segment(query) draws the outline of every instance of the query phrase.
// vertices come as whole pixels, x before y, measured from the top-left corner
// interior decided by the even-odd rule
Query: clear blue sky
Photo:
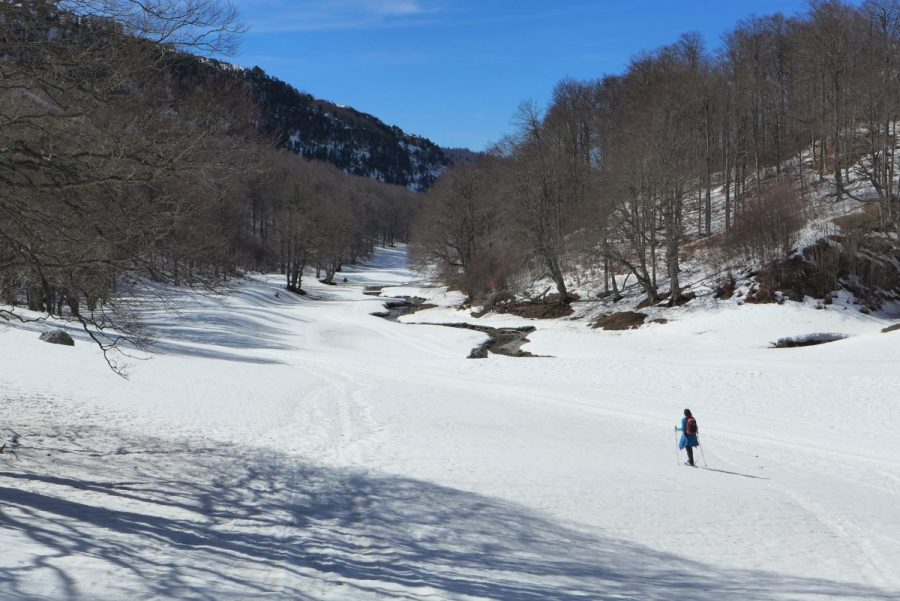
[[[711,48],[742,18],[779,12],[790,16],[806,10],[805,0],[235,0],[249,29],[233,62],[246,67],[257,66],[303,91],[375,115],[387,123],[429,138],[443,146],[464,146],[478,151],[512,130],[510,119],[521,101],[531,99],[545,106],[556,83],[565,76],[587,80],[622,71],[634,54],[676,41],[682,32],[699,31]]]

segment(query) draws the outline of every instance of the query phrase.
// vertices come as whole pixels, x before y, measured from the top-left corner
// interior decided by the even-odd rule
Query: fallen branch
[[[0,454],[4,454],[2,453],[7,452],[13,455],[16,459],[16,460],[20,460],[17,454],[14,450],[10,449],[7,451],[7,445],[8,444],[4,443],[0,446]]]

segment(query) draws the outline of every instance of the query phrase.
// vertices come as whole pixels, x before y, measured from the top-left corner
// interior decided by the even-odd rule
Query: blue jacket
[[[696,447],[700,444],[697,435],[689,435],[683,434],[679,442],[679,449],[683,449],[687,447]],[[683,417],[681,421],[681,428],[676,428],[677,432],[678,431],[684,432],[686,428],[687,422],[687,417]]]

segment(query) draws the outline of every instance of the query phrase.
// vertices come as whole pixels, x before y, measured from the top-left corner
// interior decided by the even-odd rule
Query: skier
[[[684,416],[681,421],[681,428],[676,427],[675,431],[681,431],[682,435],[679,444],[679,449],[686,449],[688,457],[687,465],[694,466],[693,448],[699,446],[697,422],[689,409],[684,409]]]

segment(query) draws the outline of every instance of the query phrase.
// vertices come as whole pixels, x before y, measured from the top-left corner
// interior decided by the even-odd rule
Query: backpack
[[[699,433],[698,426],[696,420],[692,417],[688,417],[687,420],[684,433],[688,436],[695,436]]]

